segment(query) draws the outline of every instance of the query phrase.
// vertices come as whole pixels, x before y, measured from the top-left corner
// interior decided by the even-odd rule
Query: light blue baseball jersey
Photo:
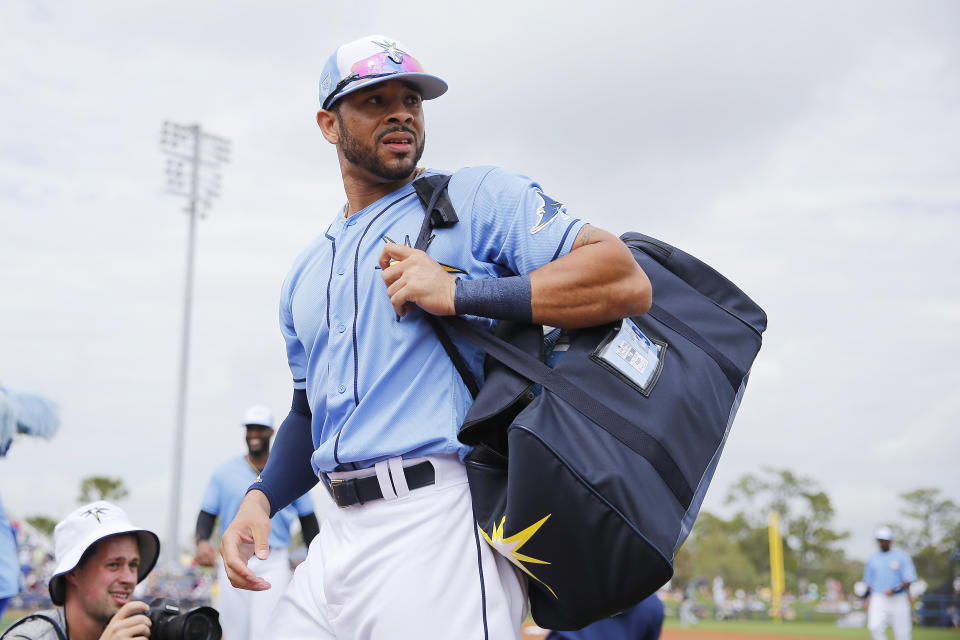
[[[368,467],[389,457],[452,453],[466,454],[470,449],[459,443],[455,434],[473,400],[421,310],[415,309],[398,320],[387,295],[378,260],[386,242],[415,245],[425,211],[411,185],[406,185],[345,219],[341,210],[327,230],[297,258],[282,287],[279,317],[295,389],[305,389],[313,416],[314,472]],[[584,222],[568,214],[563,204],[545,195],[539,185],[528,178],[494,167],[473,167],[455,172],[447,190],[460,221],[451,227],[435,228],[427,252],[449,272],[468,280],[526,274],[569,252]],[[478,381],[482,380],[483,353],[472,344],[451,335]],[[493,320],[474,318],[476,325],[492,330]]]
[[[869,558],[865,565],[863,580],[870,588],[872,592],[882,592],[900,587],[904,581],[912,583],[916,581],[917,577],[914,565],[910,557],[898,549],[892,549],[886,552],[879,551]]]
[[[219,526],[221,537],[235,515],[248,488],[256,479],[257,475],[247,462],[244,455],[229,460],[219,466],[214,472],[203,496],[201,510],[219,517]],[[271,529],[269,544],[271,548],[287,548],[290,542],[290,526],[297,517],[309,515],[314,512],[314,506],[310,494],[305,494],[275,514],[271,520]]]
[[[15,596],[19,591],[19,575],[20,571],[15,534],[11,524],[5,513],[2,502],[0,502],[0,599]]]

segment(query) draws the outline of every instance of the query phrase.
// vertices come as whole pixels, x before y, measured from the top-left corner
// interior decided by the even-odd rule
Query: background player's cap
[[[434,99],[447,92],[447,83],[438,77],[425,73],[423,67],[407,48],[392,38],[374,34],[340,46],[329,58],[321,75],[319,95],[322,108],[327,109],[340,98],[365,86],[398,78],[402,78],[417,86],[424,100]]]
[[[890,527],[884,526],[879,526],[875,531],[875,539],[879,540],[888,541],[892,541],[893,537],[893,533]]]
[[[262,426],[274,429],[274,420],[272,412],[269,407],[262,405],[254,405],[247,409],[244,418],[243,426]]]
[[[54,532],[56,567],[55,571],[49,582],[49,592],[54,605],[63,606],[65,598],[65,575],[75,569],[84,553],[90,546],[102,539],[119,534],[133,534],[138,538],[140,558],[137,579],[138,583],[146,577],[156,564],[160,547],[158,536],[151,531],[134,526],[121,508],[111,503],[101,500],[80,507],[56,525]]]

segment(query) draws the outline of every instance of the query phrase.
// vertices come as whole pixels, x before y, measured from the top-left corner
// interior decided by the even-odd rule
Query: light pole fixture
[[[189,214],[188,241],[187,250],[176,423],[173,446],[172,482],[170,500],[168,542],[166,547],[170,552],[168,560],[179,561],[179,521],[188,376],[189,350],[195,244],[196,219],[205,217],[220,189],[220,167],[229,161],[230,141],[203,131],[199,124],[185,125],[165,121],[162,128],[160,145],[167,158],[166,171],[167,193],[187,199],[184,211]]]

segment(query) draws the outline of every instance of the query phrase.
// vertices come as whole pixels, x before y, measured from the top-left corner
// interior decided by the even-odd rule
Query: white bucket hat
[[[138,538],[140,558],[137,579],[138,583],[146,577],[156,564],[160,546],[158,537],[154,532],[133,526],[126,513],[119,506],[100,500],[80,507],[56,525],[54,532],[56,567],[55,571],[49,582],[49,592],[54,605],[63,606],[65,599],[65,575],[76,568],[82,556],[91,545],[107,537],[123,534],[134,534]]]
[[[893,533],[890,527],[884,526],[880,526],[875,530],[875,534],[874,536],[876,540],[887,541],[892,541],[893,537]]]
[[[243,426],[262,426],[274,429],[274,422],[273,413],[269,407],[262,405],[254,405],[247,409],[244,418]]]
[[[365,86],[395,79],[403,79],[417,86],[424,100],[435,99],[447,91],[447,84],[439,77],[426,73],[420,63],[405,46],[394,39],[381,35],[373,34],[340,46],[329,58],[321,74],[319,98],[322,108],[327,109],[340,98]]]

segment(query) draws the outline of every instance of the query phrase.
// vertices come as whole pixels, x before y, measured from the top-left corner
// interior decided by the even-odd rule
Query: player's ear
[[[316,117],[317,122],[325,139],[332,144],[339,144],[339,128],[337,125],[337,117],[334,112],[327,110],[319,110]]]

